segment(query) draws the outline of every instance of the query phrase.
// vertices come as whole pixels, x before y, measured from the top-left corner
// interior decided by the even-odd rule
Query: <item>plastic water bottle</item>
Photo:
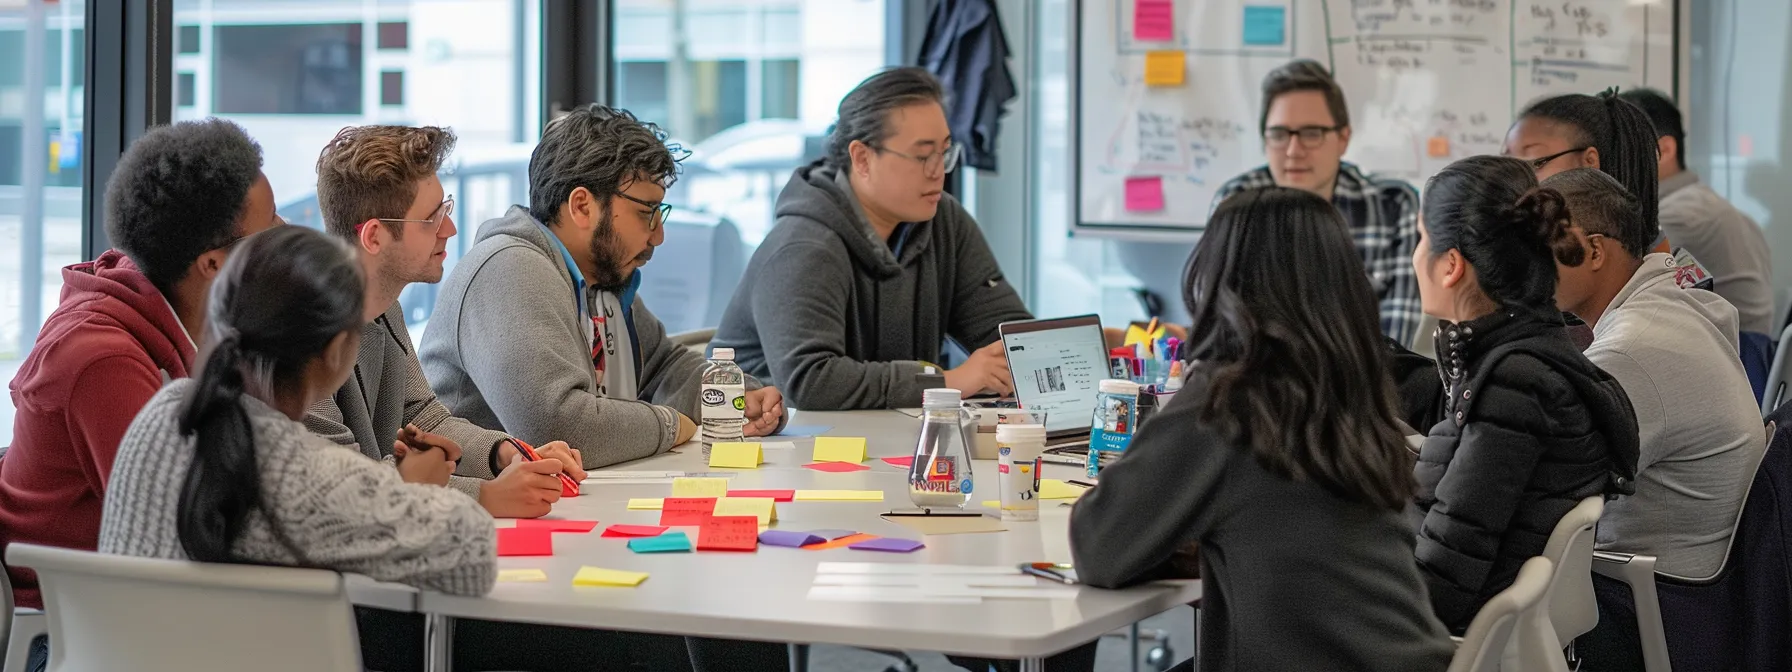
[[[745,374],[734,362],[734,351],[730,348],[716,348],[701,374],[701,430],[702,450],[706,463],[715,443],[739,442],[744,439],[745,413]]]
[[[969,449],[975,424],[975,416],[963,407],[960,391],[948,388],[924,390],[922,423],[909,474],[910,496],[915,506],[925,508],[962,507],[969,501],[974,489]]]

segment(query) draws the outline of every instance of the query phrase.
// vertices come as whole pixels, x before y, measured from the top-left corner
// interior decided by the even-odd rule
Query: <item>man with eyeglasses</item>
[[[946,120],[941,83],[922,68],[896,68],[871,76],[842,99],[825,158],[796,170],[777,200],[775,226],[755,253],[722,320],[714,345],[735,348],[737,362],[749,373],[774,380],[800,409],[817,410],[918,407],[926,387],[951,387],[968,396],[983,392],[1010,395],[1014,388],[996,328],[1004,321],[1030,319],[1029,312],[1005,277],[971,215],[944,191],[945,175],[957,166],[961,153]],[[938,363],[947,337],[971,352],[966,362],[942,374]]]
[[[1332,201],[1348,224],[1379,301],[1382,332],[1403,347],[1414,343],[1423,316],[1410,258],[1418,240],[1418,216],[1420,201],[1416,190],[1406,182],[1367,175],[1358,166],[1342,160],[1352,137],[1348,111],[1342,90],[1322,65],[1310,60],[1295,60],[1269,73],[1263,81],[1260,125],[1267,164],[1234,178],[1219,188],[1213,205],[1242,190],[1279,186],[1305,190]]]

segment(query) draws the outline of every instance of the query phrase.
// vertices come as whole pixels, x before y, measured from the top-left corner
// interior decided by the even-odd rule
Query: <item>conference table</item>
[[[798,501],[777,503],[775,530],[841,529],[923,541],[926,547],[911,553],[880,553],[844,548],[809,550],[762,545],[753,553],[709,552],[637,554],[627,548],[626,539],[601,537],[601,530],[613,524],[657,525],[661,511],[627,509],[630,498],[668,498],[671,480],[621,479],[619,483],[588,478],[579,495],[556,503],[549,518],[600,521],[589,534],[555,534],[553,556],[498,558],[499,570],[541,568],[548,576],[546,583],[500,582],[487,596],[465,597],[422,591],[416,594],[416,610],[426,615],[429,670],[450,670],[453,619],[460,618],[785,643],[842,645],[884,650],[917,650],[1021,661],[1022,670],[1043,670],[1043,659],[1201,597],[1200,581],[1161,582],[1118,591],[1076,586],[1074,599],[985,599],[973,604],[815,601],[807,598],[820,562],[922,563],[1013,567],[1023,562],[1070,562],[1067,500],[1043,500],[1038,522],[1005,522],[1006,532],[924,535],[879,517],[893,510],[910,509],[905,470],[877,459],[911,455],[920,421],[908,412],[884,410],[844,412],[793,412],[790,426],[826,426],[825,436],[866,437],[869,470],[827,474],[801,467],[811,462],[813,438],[765,437],[764,464],[755,470],[709,469],[698,443],[604,470],[634,472],[730,472],[730,489],[882,490],[884,501]],[[572,579],[582,566],[644,572],[651,576],[636,587],[574,587]],[[967,509],[982,510],[981,501],[996,499],[996,466],[992,460],[974,460],[975,493]],[[360,601],[383,599],[388,606],[404,599],[362,585]],[[1081,478],[1078,467],[1047,465],[1044,477]],[[695,541],[695,528],[681,528]]]

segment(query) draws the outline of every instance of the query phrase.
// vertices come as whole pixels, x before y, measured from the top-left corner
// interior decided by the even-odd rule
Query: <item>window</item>
[[[402,106],[404,102],[404,73],[400,71],[383,71],[381,75],[381,106]]]
[[[61,268],[80,260],[82,239],[81,210],[82,199],[80,149],[83,131],[84,3],[79,0],[66,0],[53,4],[29,6],[24,3],[0,3],[0,380],[11,381],[34,345],[44,318],[56,307],[61,288]],[[10,395],[0,394],[0,447],[12,442],[14,408]]]
[[[793,59],[767,60],[763,63],[762,86],[762,117],[767,118],[798,119],[800,67],[800,62]]]
[[[201,50],[201,32],[198,25],[183,25],[178,28],[177,45],[177,53],[182,54],[198,54]]]
[[[176,107],[194,107],[197,86],[195,73],[183,72],[177,75],[178,80],[175,101]]]
[[[214,29],[213,92],[215,111],[222,114],[305,114],[356,115],[362,111],[361,25],[339,22],[335,24],[239,25],[218,26]]]
[[[408,36],[409,22],[380,22],[378,26],[378,33],[377,48],[381,50],[402,50],[408,48]]]

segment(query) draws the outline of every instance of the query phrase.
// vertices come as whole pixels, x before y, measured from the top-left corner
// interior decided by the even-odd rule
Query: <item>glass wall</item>
[[[81,144],[83,127],[84,3],[78,0],[55,2],[25,0],[0,3],[0,380],[11,381],[32,347],[44,318],[55,308],[62,284],[60,269],[81,259]],[[0,394],[0,447],[11,444],[14,409],[10,394]]]

